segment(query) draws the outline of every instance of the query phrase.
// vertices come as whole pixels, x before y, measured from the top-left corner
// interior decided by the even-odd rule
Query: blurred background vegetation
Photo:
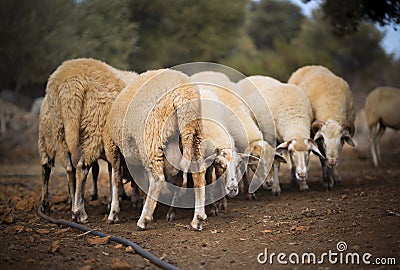
[[[380,45],[384,34],[378,30],[376,25],[400,26],[400,0],[303,0],[304,2],[317,1],[321,3],[310,17],[303,16],[299,7],[286,0],[150,0],[0,0],[0,90],[7,90],[32,98],[44,95],[46,82],[50,74],[65,60],[80,57],[93,57],[121,69],[127,69],[142,72],[148,69],[168,67],[187,62],[204,61],[225,64],[247,75],[263,74],[286,81],[294,70],[303,65],[312,64],[324,65],[348,81],[356,95],[362,97],[375,86],[382,85],[400,86],[400,60],[385,51]]]

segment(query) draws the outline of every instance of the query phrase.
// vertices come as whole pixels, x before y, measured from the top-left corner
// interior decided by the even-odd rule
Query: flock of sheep
[[[152,70],[140,74],[118,70],[98,60],[82,58],[66,61],[50,76],[40,113],[38,146],[42,169],[42,193],[41,210],[47,212],[51,210],[48,186],[51,171],[57,156],[67,171],[68,187],[71,202],[72,218],[80,223],[88,219],[84,206],[84,198],[87,175],[91,167],[93,175],[91,198],[97,199],[98,160],[103,159],[108,162],[110,181],[110,200],[108,222],[118,222],[119,198],[126,196],[121,179],[132,181],[132,202],[138,207],[144,206],[136,227],[141,230],[146,229],[152,220],[154,211],[164,186],[170,182],[175,187],[194,186],[194,214],[191,226],[196,230],[202,230],[202,222],[206,217],[205,204],[211,204],[211,214],[217,215],[219,207],[226,208],[226,196],[233,197],[238,195],[242,182],[249,198],[255,198],[255,191],[262,185],[269,188],[275,196],[281,193],[278,174],[280,163],[287,163],[285,156],[290,158],[292,169],[292,180],[302,191],[307,190],[308,164],[311,152],[317,155],[321,162],[323,180],[329,190],[341,179],[336,169],[344,142],[354,147],[352,139],[355,131],[352,93],[347,82],[322,66],[305,66],[295,71],[286,83],[264,76],[251,76],[234,83],[225,74],[212,71],[204,71],[189,76],[180,71],[169,69]],[[400,122],[392,112],[400,103],[400,93],[398,89],[384,87],[371,92],[366,101],[365,110],[371,133],[373,162],[377,167],[381,150],[376,142],[382,135],[385,127],[400,128]],[[166,218],[170,221],[176,219],[175,206],[174,202]],[[174,189],[171,201],[178,201],[181,194],[180,189]]]

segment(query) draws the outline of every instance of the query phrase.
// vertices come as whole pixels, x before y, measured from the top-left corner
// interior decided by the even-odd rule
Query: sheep
[[[50,212],[50,200],[48,188],[48,185],[52,168],[55,166],[55,161],[57,153],[58,152],[60,156],[60,150],[55,144],[54,138],[57,136],[53,132],[53,127],[49,112],[49,108],[46,95],[42,100],[42,102],[39,111],[38,146],[38,150],[40,158],[42,182],[41,210],[44,212]],[[74,195],[74,191],[76,183],[75,174],[75,168],[77,161],[73,161],[71,155],[66,151],[64,151],[65,157],[60,161],[66,170],[68,182],[68,189],[71,200],[71,202]],[[92,201],[98,199],[98,194],[97,183],[99,172],[99,167],[98,162],[94,162],[91,167],[92,173],[92,186],[90,194],[90,198]],[[119,191],[121,199],[126,195],[122,187]],[[109,175],[111,178],[111,169],[109,165]],[[81,147],[78,147],[78,152],[81,152]]]
[[[245,181],[248,199],[256,199],[255,191],[259,186],[256,181],[250,183],[250,180],[257,178],[261,181],[265,181],[272,186],[272,192],[278,195],[281,191],[275,184],[278,180],[278,175],[272,172],[271,167],[274,162],[286,162],[284,158],[274,150],[270,144],[264,140],[263,135],[248,105],[236,92],[239,92],[237,84],[230,82],[220,82],[219,84],[226,90],[216,92],[218,97],[230,112],[227,115],[226,123],[230,134],[233,138],[238,151],[244,160],[248,160],[246,170]]]
[[[386,126],[395,129],[400,129],[400,118],[398,113],[395,113],[400,105],[400,89],[392,87],[386,87],[382,86],[374,89],[367,96],[364,107],[367,123],[370,130],[370,140],[371,152],[374,166],[378,167],[381,160],[381,156],[379,143],[384,133]]]
[[[255,116],[259,119],[260,127],[263,132],[263,136],[268,140],[272,140],[271,131],[271,124],[275,123],[276,139],[280,144],[276,147],[277,151],[289,151],[292,167],[292,182],[298,183],[301,191],[305,191],[309,189],[306,181],[308,177],[308,163],[311,150],[316,155],[323,157],[314,141],[310,137],[311,120],[312,114],[311,107],[308,99],[304,92],[297,86],[283,83],[273,78],[265,76],[251,76],[238,82],[241,96],[250,104],[253,106]],[[267,106],[272,114],[265,115],[265,110]],[[248,88],[254,81],[253,88]],[[273,121],[269,118],[273,116]]]
[[[148,179],[142,186],[139,177],[133,176],[141,187],[148,185],[148,191],[141,215],[137,223],[138,230],[145,230],[153,218],[153,213],[161,191],[165,183],[165,167],[164,154],[166,145],[176,134],[180,135],[183,155],[182,171],[187,172],[191,170],[195,189],[195,207],[194,216],[190,226],[196,230],[202,230],[202,221],[207,218],[204,207],[205,203],[205,166],[200,147],[202,132],[199,118],[201,114],[199,91],[189,83],[189,77],[181,72],[168,69],[162,69],[148,71],[139,75],[135,82],[127,86],[113,103],[108,116],[104,133],[106,158],[111,161],[113,186],[111,209],[108,218],[109,223],[118,221],[119,205],[117,192],[121,153],[133,172],[143,172]],[[192,165],[188,162],[197,160]]]
[[[320,66],[304,66],[295,71],[288,80],[288,83],[297,85],[306,93],[310,102],[313,113],[312,133],[320,151],[326,158],[320,157],[323,177],[323,181],[329,190],[333,189],[335,183],[340,183],[340,177],[336,169],[344,142],[354,147],[354,143],[352,139],[355,130],[354,125],[355,113],[353,107],[353,97],[349,86],[347,82],[333,73],[327,68]]]
[[[214,163],[206,169],[206,183],[210,184],[214,182],[212,173],[215,172],[215,178],[222,181],[217,183],[213,187],[208,189],[209,200],[212,202],[211,207],[211,213],[214,217],[218,215],[218,207],[214,202],[214,192],[218,197],[222,196],[221,202],[222,208],[226,209],[227,207],[225,196],[233,197],[237,195],[239,191],[238,178],[238,173],[240,176],[240,168],[241,158],[235,147],[233,139],[227,130],[226,116],[228,112],[221,101],[216,94],[219,91],[227,91],[215,85],[203,82],[201,83],[198,82],[198,76],[190,77],[199,89],[201,102],[201,122],[203,133],[202,155],[206,158],[206,162],[211,159]],[[175,207],[171,207],[167,215],[167,221],[171,221],[175,219],[176,214]],[[178,155],[172,151],[166,151],[166,158],[170,155],[172,160]],[[167,150],[172,149],[179,149],[179,145],[176,142],[174,146],[167,146]],[[214,189],[222,187],[222,192]],[[173,201],[178,199],[175,194]]]
[[[73,218],[80,222],[86,221],[88,217],[84,208],[84,188],[89,168],[100,158],[104,158],[104,146],[102,136],[106,118],[112,102],[125,86],[136,79],[137,73],[118,70],[98,60],[87,58],[80,58],[63,62],[50,76],[46,88],[46,95],[48,100],[50,117],[54,120],[54,134],[57,134],[56,141],[62,151],[66,156],[79,157],[76,169],[76,185],[70,185],[72,197],[72,208]],[[71,169],[72,164],[67,163],[67,170]],[[81,154],[77,153],[78,147],[82,150]]]

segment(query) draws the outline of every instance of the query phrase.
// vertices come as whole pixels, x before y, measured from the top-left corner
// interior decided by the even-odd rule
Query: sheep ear
[[[274,156],[274,160],[275,160],[282,163],[287,163],[286,159],[279,153],[277,152],[275,152]]]
[[[315,134],[314,139],[314,141],[317,142],[317,141],[322,139],[323,141],[323,137],[321,131],[319,131]]]
[[[322,121],[320,120],[316,120],[312,123],[311,128],[311,129],[314,134],[321,129],[323,125],[324,125],[326,124]]]
[[[347,131],[349,133],[350,137],[354,136],[355,131],[355,127],[353,122],[352,124],[349,125],[351,126],[342,124],[341,125],[344,131]]]
[[[319,150],[317,146],[314,141],[310,139],[309,142],[310,148],[311,146],[311,151],[316,155],[325,159],[327,158],[319,151]]]
[[[287,151],[290,143],[289,141],[285,142],[284,142],[280,144],[276,147],[276,152],[281,153],[284,151]]]
[[[350,145],[351,146],[355,147],[355,145],[350,135],[349,131],[345,130],[344,133],[343,137],[346,143]]]

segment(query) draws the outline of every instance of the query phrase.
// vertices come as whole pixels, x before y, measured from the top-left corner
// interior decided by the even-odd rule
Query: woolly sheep
[[[336,169],[344,142],[348,143],[349,145],[354,146],[352,138],[355,129],[354,126],[355,113],[353,107],[353,97],[349,86],[347,82],[333,73],[327,68],[320,66],[305,66],[295,71],[289,79],[288,83],[297,85],[307,94],[312,108],[313,114],[312,133],[321,153],[326,156],[327,159],[320,157],[323,175],[323,179],[329,190],[332,189],[335,183],[340,182],[340,178]]]
[[[382,86],[376,88],[369,93],[366,99],[364,108],[367,122],[370,132],[370,137],[371,151],[374,165],[376,168],[381,160],[381,155],[379,143],[387,126],[394,129],[400,129],[400,118],[398,113],[396,113],[400,105],[400,89],[392,87],[386,87]]]
[[[40,160],[42,175],[42,189],[41,210],[44,212],[50,212],[50,201],[48,189],[48,185],[52,168],[55,164],[56,155],[62,152],[65,156],[60,159],[62,164],[66,170],[71,201],[74,195],[71,189],[76,185],[75,170],[77,160],[73,161],[71,155],[66,151],[60,151],[55,144],[55,140],[56,134],[53,134],[54,130],[50,116],[48,104],[46,96],[42,100],[41,105],[39,110],[38,149]],[[92,172],[92,186],[90,194],[91,201],[98,199],[98,192],[97,183],[99,172],[99,166],[98,162],[94,162],[91,168]],[[122,186],[119,192],[120,198],[126,198],[127,196]],[[111,168],[109,164],[108,168],[109,170],[109,175],[111,178]],[[77,152],[81,153],[82,151],[81,147],[79,147]],[[80,159],[80,156],[76,158]]]
[[[234,142],[227,129],[226,116],[228,112],[222,102],[218,97],[216,93],[224,90],[214,84],[209,84],[204,82],[196,85],[200,91],[201,107],[201,122],[203,133],[202,139],[203,139],[202,148],[202,155],[208,160],[213,161],[213,164],[206,169],[206,183],[210,184],[214,182],[212,173],[215,172],[215,178],[222,181],[214,184],[213,188],[208,189],[209,200],[214,202],[214,194],[228,195],[229,197],[233,197],[237,195],[239,191],[238,178],[238,174],[240,175],[240,167],[241,158],[236,149]],[[175,207],[172,207],[167,214],[167,221],[171,221],[175,219]],[[218,205],[212,202],[211,207],[211,214],[215,216],[218,215]],[[227,206],[225,198],[221,199],[221,204],[225,210]],[[198,76],[195,76],[195,79],[198,83]],[[221,191],[215,189],[223,188]],[[190,80],[193,81],[193,76]],[[174,147],[179,149],[179,146]],[[177,201],[177,198],[172,199]]]
[[[256,181],[251,185],[250,181],[254,179],[267,182],[269,186],[272,186],[272,192],[279,195],[280,189],[274,183],[278,181],[278,175],[272,172],[271,167],[274,162],[286,162],[283,157],[279,155],[269,143],[265,141],[257,123],[247,103],[237,94],[238,90],[238,86],[234,83],[230,82],[220,82],[219,84],[227,90],[215,93],[231,113],[227,115],[226,123],[230,134],[234,140],[239,153],[246,159],[248,158],[245,179],[246,188],[248,192],[247,199],[256,199],[254,188]]]
[[[106,155],[112,164],[113,193],[110,214],[108,218],[109,222],[118,221],[119,205],[116,189],[118,185],[120,157],[121,153],[129,165],[136,171],[144,171],[148,179],[148,191],[141,215],[137,223],[138,230],[146,229],[153,218],[153,213],[162,188],[165,183],[165,169],[164,154],[166,145],[170,139],[180,134],[183,156],[186,162],[182,162],[183,171],[187,172],[192,165],[188,165],[188,161],[197,161],[195,168],[191,168],[195,191],[195,211],[191,226],[197,230],[202,230],[202,222],[207,216],[204,209],[205,201],[205,166],[201,154],[200,146],[202,134],[199,118],[201,114],[199,100],[199,94],[195,87],[189,85],[189,77],[178,71],[166,69],[149,71],[140,74],[135,82],[126,87],[117,98],[110,109],[104,134]]]
[[[247,102],[253,106],[255,114],[260,123],[260,127],[263,132],[264,138],[271,139],[271,123],[275,124],[277,142],[281,144],[276,147],[277,151],[289,151],[292,167],[292,181],[296,183],[296,178],[301,191],[308,190],[308,186],[306,182],[308,175],[308,164],[310,151],[320,156],[322,156],[315,143],[310,137],[310,133],[312,113],[310,104],[308,99],[304,92],[297,86],[282,83],[275,79],[265,76],[258,76],[256,77],[250,76],[238,83],[240,90],[240,94],[244,97]],[[265,108],[266,104],[268,105],[273,117],[273,122],[265,112]],[[252,90],[247,87],[254,81],[257,88],[253,85]],[[259,94],[263,96],[264,100],[259,98]]]
[[[70,185],[70,189],[71,194],[75,194],[72,198],[72,211],[75,219],[79,222],[85,221],[88,218],[84,208],[84,190],[87,174],[90,168],[99,158],[104,157],[104,147],[102,135],[106,120],[111,104],[116,97],[127,84],[136,79],[137,74],[133,72],[120,71],[100,61],[88,58],[80,58],[66,61],[62,63],[50,77],[47,84],[46,95],[48,99],[50,116],[54,121],[55,134],[57,134],[56,140],[63,152],[73,156],[78,156],[77,150],[79,145],[83,151],[76,168],[76,188]]]

